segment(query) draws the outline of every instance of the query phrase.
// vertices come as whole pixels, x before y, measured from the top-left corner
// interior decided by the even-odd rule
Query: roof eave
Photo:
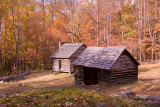
[[[99,69],[106,70],[110,70],[111,67],[108,69],[95,67],[88,66],[82,65],[77,65],[73,64],[73,66],[78,66],[91,68]]]

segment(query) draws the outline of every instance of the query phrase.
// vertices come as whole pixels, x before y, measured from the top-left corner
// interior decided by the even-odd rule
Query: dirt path
[[[73,75],[65,74],[53,75],[51,71],[44,71],[46,72],[35,73],[30,76],[29,77],[28,79],[16,82],[2,83],[0,83],[0,93],[8,94],[19,93],[23,92],[27,90],[44,89],[48,89],[67,88],[80,88],[90,90],[92,90],[100,86],[96,85],[90,86],[76,86],[74,83],[74,79]],[[124,84],[114,86],[106,87],[102,87],[101,93],[109,95],[111,94],[119,91],[126,90],[130,90],[135,92],[139,95],[151,95],[160,96],[160,63],[158,64],[143,65],[139,67],[139,71],[140,71],[139,75],[139,79],[138,81],[134,83]],[[21,86],[18,84],[23,83],[27,85],[25,86]]]
[[[64,88],[71,87],[73,84],[74,86],[73,81],[74,79],[72,75],[66,74],[53,75],[51,71],[48,71],[44,73],[43,72],[39,73],[35,73],[30,76],[29,77],[28,79],[16,82],[0,83],[0,93],[8,94],[19,93],[20,93],[27,90],[42,89],[47,89],[60,88]],[[26,84],[26,86],[22,86],[18,85],[21,83]]]

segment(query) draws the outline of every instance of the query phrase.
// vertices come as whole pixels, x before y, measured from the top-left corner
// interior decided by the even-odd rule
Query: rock
[[[120,91],[122,92],[117,92],[117,93],[112,95],[112,97],[116,97],[125,98],[131,98],[135,97],[135,93],[131,91]]]
[[[101,102],[97,103],[93,103],[92,106],[93,107],[107,107],[105,103]]]
[[[147,100],[158,101],[160,102],[160,97],[154,96],[149,96],[148,95]]]
[[[127,93],[128,98],[132,98],[135,97],[135,93],[131,91],[125,91],[126,95]]]
[[[96,89],[91,91],[92,93],[96,93],[101,91],[101,88],[96,88]]]
[[[0,98],[5,98],[6,96],[7,95],[1,94],[0,93]]]
[[[26,84],[24,83],[20,83],[19,86],[24,86],[25,88]]]
[[[138,96],[138,100],[147,100],[148,96]]]
[[[144,105],[148,107],[160,107],[160,102],[156,101],[148,100]]]
[[[119,92],[117,93],[112,95],[112,97],[124,98],[128,98],[127,94],[126,93],[122,91],[123,92]]]

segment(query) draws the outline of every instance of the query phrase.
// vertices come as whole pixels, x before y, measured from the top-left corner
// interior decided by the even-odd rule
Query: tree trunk
[[[14,17],[14,5],[13,7],[14,3],[14,0],[12,0],[12,20],[13,32],[15,44],[16,50],[16,62],[15,60],[16,66],[15,64],[16,68],[16,71],[14,71],[17,75],[18,69],[18,58],[17,60],[18,56],[18,52],[17,48],[18,50],[17,45],[18,47],[17,43],[15,31],[15,29],[14,25],[15,27],[14,22],[15,24]]]
[[[18,38],[17,36],[16,50],[16,70],[18,74],[18,69],[19,57],[19,52],[18,54],[19,50],[19,38],[20,32],[19,19],[19,12],[18,14],[19,11],[20,10],[17,11],[18,15],[18,36],[17,34]]]
[[[45,25],[45,0],[42,0],[43,4],[42,8],[43,10],[43,17],[44,27]]]
[[[0,15],[0,73],[2,76],[2,43],[1,30],[1,13]]]
[[[156,46],[157,38],[157,33],[155,31],[155,27],[157,24],[157,0],[155,0],[155,17],[154,21],[155,19],[154,24],[154,37],[153,46]],[[156,51],[155,53],[155,59],[156,57]]]
[[[139,42],[139,60],[142,61],[142,41],[141,43],[142,35],[142,0],[141,1],[141,2],[138,1],[139,15],[139,19],[138,24],[139,22],[138,27]],[[140,4],[141,4],[141,5],[140,6]]]
[[[112,37],[111,39],[112,36],[112,31],[111,18],[111,14],[110,17],[109,23],[111,24],[109,24],[110,26],[109,25],[110,31],[110,35],[109,33],[110,41],[108,42],[112,43],[111,42]],[[108,47],[110,45],[109,43]]]
[[[71,5],[70,3],[71,7],[71,32],[74,33],[74,26],[73,21],[74,9],[74,0],[71,0]],[[72,43],[76,42],[75,41],[75,35],[74,34],[70,34],[72,35]]]
[[[151,56],[153,56],[151,58],[153,59],[151,59],[153,62],[154,58],[154,39],[152,37],[152,52],[151,50],[152,54]]]
[[[97,47],[99,47],[99,0],[97,0]]]
[[[109,46],[109,18],[107,13],[107,46]]]
[[[52,23],[52,29],[54,29],[54,25],[53,12],[53,2],[51,2],[51,11]]]
[[[105,48],[106,36],[106,22],[107,24],[105,17],[104,20],[104,29],[103,34],[104,32],[104,39],[103,37],[104,41],[103,45]]]

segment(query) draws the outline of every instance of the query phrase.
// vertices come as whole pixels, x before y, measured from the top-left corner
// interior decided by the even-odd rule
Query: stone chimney
[[[65,41],[61,41],[60,43],[59,41],[59,49],[63,44],[67,43]]]

